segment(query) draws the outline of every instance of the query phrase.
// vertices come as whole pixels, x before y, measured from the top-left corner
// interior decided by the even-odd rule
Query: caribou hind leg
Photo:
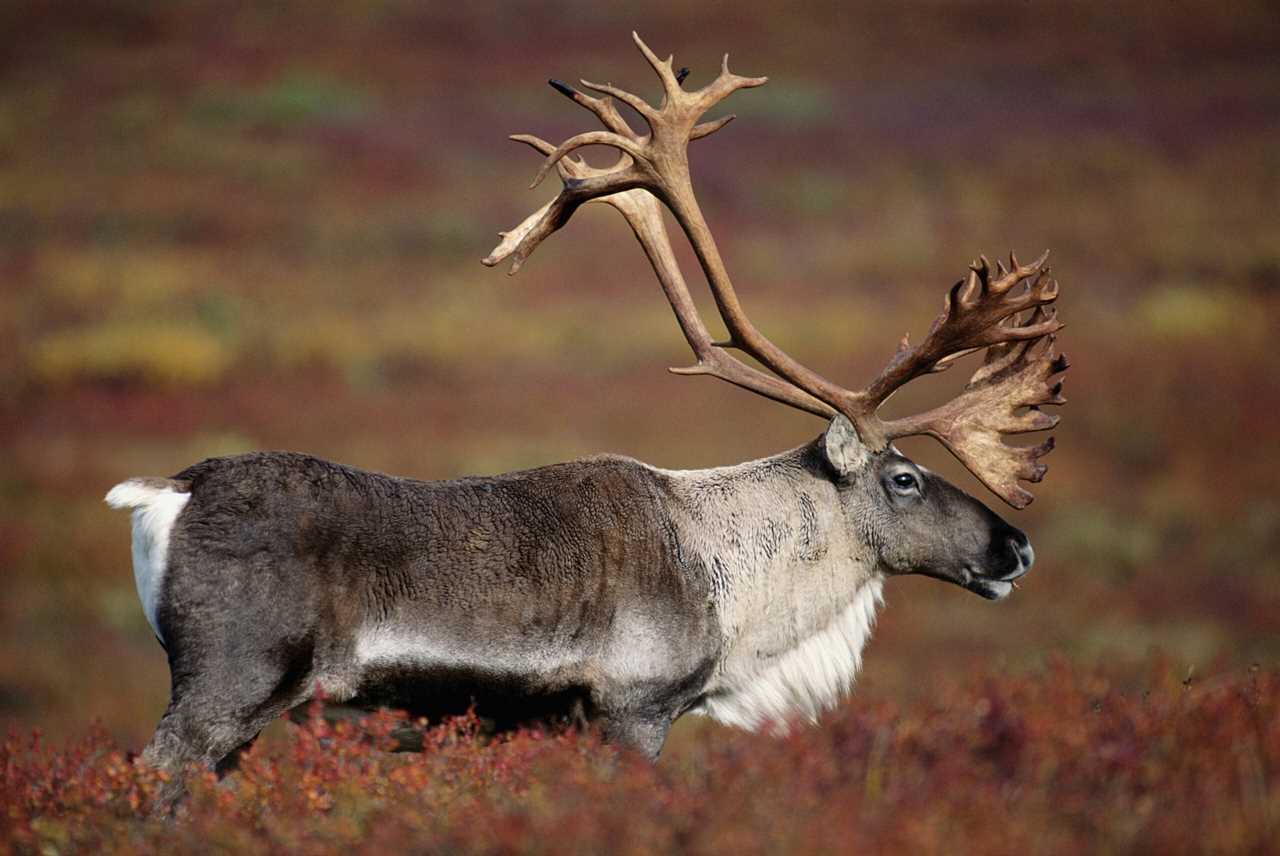
[[[185,775],[193,764],[223,773],[235,768],[240,751],[252,743],[265,726],[309,697],[314,669],[312,643],[283,641],[267,648],[250,646],[224,634],[199,634],[200,645],[185,644],[179,651],[170,645],[171,700],[143,754],[142,761],[168,773],[168,778],[159,793],[153,810],[158,814],[169,814],[186,792]]]
[[[142,754],[142,761],[166,772],[168,777],[157,796],[154,811],[160,814],[170,813],[186,792],[185,776],[192,765],[202,766],[222,774],[234,769],[240,752],[254,741],[263,728],[287,710],[306,693],[300,686],[289,698],[254,700],[229,696],[220,701],[210,701],[222,692],[214,688],[199,689],[191,695],[173,699],[159,723],[155,733]]]

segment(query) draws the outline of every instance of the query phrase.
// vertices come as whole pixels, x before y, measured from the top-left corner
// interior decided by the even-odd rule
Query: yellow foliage
[[[39,341],[30,349],[29,360],[33,373],[43,382],[57,384],[86,380],[136,379],[166,385],[193,385],[210,384],[221,378],[233,362],[234,356],[228,347],[202,328],[188,324],[140,323],[125,325],[75,329],[51,335]]]
[[[59,247],[55,251],[45,254],[40,263],[40,277],[47,292],[71,303],[82,304],[101,299],[110,300],[118,306],[134,307],[157,304],[194,291],[212,279],[212,273],[205,259],[189,251],[151,248],[141,252],[94,249],[85,250]]]
[[[1238,341],[1242,338],[1252,338],[1249,334],[1262,332],[1265,314],[1241,312],[1241,296],[1187,286],[1165,288],[1153,291],[1144,297],[1137,308],[1137,314],[1146,329],[1159,336],[1181,339],[1205,339],[1225,337]]]

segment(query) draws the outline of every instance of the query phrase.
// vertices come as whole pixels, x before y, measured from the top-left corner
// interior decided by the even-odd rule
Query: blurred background
[[[874,2],[779,6],[755,1],[616,5],[599,3],[255,3],[9,0],[0,12],[0,724],[69,734],[95,718],[134,746],[146,740],[167,698],[168,672],[133,592],[127,517],[102,505],[104,491],[127,475],[169,475],[204,457],[265,448],[288,448],[421,479],[498,472],[612,450],[667,467],[708,467],[771,454],[815,437],[822,423],[712,380],[665,373],[690,357],[651,271],[621,218],[601,205],[583,209],[512,279],[478,264],[505,230],[553,195],[555,182],[527,191],[539,158],[505,136],[528,131],[558,141],[595,121],[547,87],[546,78],[607,80],[653,98],[657,83],[628,37],[632,27],[704,85],[727,50],[738,73],[770,75],[767,87],[735,94],[721,109],[741,118],[691,149],[696,188],[749,314],[763,331],[795,356],[847,385],[866,383],[907,329],[919,337],[972,257],[1053,249],[1072,368],[1050,473],[1027,512],[998,509],[1031,535],[1040,559],[1019,593],[998,605],[928,579],[895,580],[853,704],[915,697],[980,665],[1031,670],[1052,656],[1121,670],[1159,650],[1193,676],[1280,656],[1280,393],[1272,337],[1280,314],[1280,17],[1273,3]],[[998,502],[931,441],[906,441],[904,450],[996,506]],[[894,398],[899,412],[945,400],[968,377],[963,366]],[[701,299],[706,291],[687,251],[685,271]]]

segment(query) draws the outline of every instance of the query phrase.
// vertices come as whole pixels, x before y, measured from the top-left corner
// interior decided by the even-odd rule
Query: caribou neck
[[[766,720],[813,719],[847,693],[861,661],[861,649],[869,634],[880,599],[880,581],[873,552],[848,523],[834,481],[814,443],[772,457],[723,468],[668,473],[673,497],[673,519],[682,563],[690,573],[706,574],[721,630],[722,656],[700,707],[695,710],[734,724],[756,727]]]

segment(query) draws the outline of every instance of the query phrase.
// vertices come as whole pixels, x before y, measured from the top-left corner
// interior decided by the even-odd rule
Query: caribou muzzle
[[[1016,581],[1028,572],[1034,563],[1035,554],[1028,538],[1021,530],[1006,525],[1005,530],[993,534],[991,545],[991,561],[986,572],[968,568],[961,586],[989,600],[1001,600],[1010,594]]]

